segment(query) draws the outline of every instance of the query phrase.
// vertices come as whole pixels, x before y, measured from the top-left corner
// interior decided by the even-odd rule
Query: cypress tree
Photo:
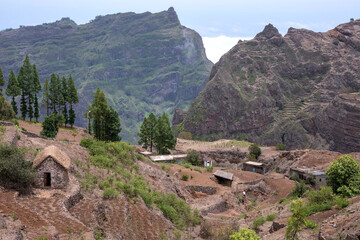
[[[7,96],[11,96],[12,98],[11,104],[14,112],[16,116],[18,112],[17,104],[15,100],[15,97],[19,96],[21,92],[20,91],[19,85],[15,75],[14,71],[11,70],[9,76],[8,84],[5,92]]]
[[[0,95],[2,95],[2,91],[1,87],[5,85],[5,81],[2,70],[0,67]]]
[[[79,102],[77,91],[73,80],[71,74],[69,76],[67,85],[68,89],[68,103],[70,104],[69,119],[69,124],[73,127],[74,122],[75,124],[76,115],[74,110],[73,109],[73,105]]]
[[[174,149],[176,144],[176,139],[173,131],[172,131],[168,115],[164,113],[163,114],[163,115],[158,118],[157,123],[155,127],[155,131],[154,142],[156,143],[156,147],[158,151],[160,154],[164,154],[169,153],[169,149]]]

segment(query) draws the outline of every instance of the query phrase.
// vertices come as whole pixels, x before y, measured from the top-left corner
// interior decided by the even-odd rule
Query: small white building
[[[204,163],[204,167],[211,167],[213,165],[212,160],[204,160],[203,163]]]

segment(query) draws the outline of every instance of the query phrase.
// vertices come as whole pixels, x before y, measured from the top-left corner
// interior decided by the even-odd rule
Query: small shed
[[[70,169],[71,162],[70,158],[62,151],[57,147],[52,145],[52,146],[47,147],[40,152],[36,157],[33,162],[33,168],[36,168],[37,173],[34,185],[38,188],[42,188],[61,189],[66,187],[69,181],[68,173],[69,167]]]
[[[324,171],[310,168],[302,167],[293,167],[295,168],[290,168],[290,176],[293,177],[295,176],[296,177],[301,180],[303,180],[315,186],[316,189],[320,188],[322,186],[326,186],[326,181],[328,177],[325,173]]]
[[[153,155],[153,153],[148,151],[144,151],[139,153],[145,156],[149,156]]]
[[[218,170],[213,173],[213,174],[217,179],[220,184],[228,186],[231,186],[233,179],[233,173],[226,172],[221,170]]]
[[[204,163],[204,167],[211,167],[213,165],[212,160],[204,160],[203,163]]]
[[[264,174],[264,170],[263,163],[256,162],[250,161],[248,161],[243,164],[243,170],[246,171],[255,172],[260,174]]]

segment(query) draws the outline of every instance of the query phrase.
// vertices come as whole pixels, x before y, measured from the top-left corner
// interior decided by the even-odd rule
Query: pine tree
[[[24,92],[24,100],[23,104],[28,105],[26,106],[28,117],[29,115],[30,120],[32,119],[33,115],[32,99],[33,83],[33,67],[31,64],[28,56],[26,56],[24,60],[22,68],[23,68],[22,75],[22,83],[21,87],[23,92]],[[25,109],[25,108],[26,107],[22,108]],[[26,114],[25,117],[26,119]]]
[[[19,88],[21,89],[21,94],[20,109],[22,118],[25,119],[27,115],[27,111],[26,96],[26,92],[25,88],[26,88],[24,81],[25,83],[24,77],[24,71],[23,67],[20,67],[18,74],[18,75],[17,79],[19,84]]]
[[[30,120],[31,121],[34,115],[33,114],[33,104],[32,106],[33,102],[33,97],[31,93],[29,93],[28,98],[28,116]]]
[[[170,122],[167,114],[163,113],[163,115],[158,118],[157,123],[155,127],[155,132],[154,141],[156,145],[157,151],[161,154],[169,153],[169,149],[174,149],[176,144],[176,139],[174,133],[171,128]]]
[[[137,134],[140,138],[138,142],[138,144],[142,146],[143,148],[147,149],[150,144],[149,137],[148,129],[147,125],[148,125],[146,116],[143,120],[143,121],[140,127],[140,132]]]
[[[65,127],[69,122],[69,118],[67,108],[67,103],[69,98],[68,95],[68,89],[69,91],[67,84],[67,80],[64,75],[62,78],[61,89],[62,99],[61,97],[62,103],[61,101],[62,109],[62,113],[64,117],[64,119]]]
[[[33,68],[33,79],[32,94],[34,102],[34,116],[37,123],[39,116],[40,118],[40,114],[38,100],[38,94],[41,90],[41,86],[37,69],[36,70],[36,66],[34,63]]]
[[[70,124],[72,128],[76,118],[75,112],[73,109],[73,105],[79,102],[77,91],[73,80],[71,74],[70,74],[67,85],[68,91],[68,103],[70,104],[69,119],[69,124]],[[71,115],[70,113],[71,110]]]
[[[106,112],[108,107],[104,92],[103,92],[98,88],[95,93],[93,103],[91,107],[92,111],[93,119],[93,123],[94,137],[99,140],[105,140],[105,125],[106,121],[105,118]]]
[[[41,103],[42,101],[42,106],[45,106],[46,108],[46,113],[48,117],[49,115],[50,98],[49,86],[49,82],[47,78],[46,77],[45,82],[43,86],[43,94],[42,99]]]
[[[60,98],[61,92],[61,85],[59,76],[57,76],[53,73],[50,77],[49,91],[50,107],[53,113],[58,113],[59,105],[61,101],[61,96]]]
[[[145,117],[143,122],[140,128],[140,132],[138,134],[139,138],[140,136],[139,144],[144,146],[146,148],[150,146],[150,150],[152,153],[154,142],[155,132],[155,128],[157,121],[155,115],[152,113],[151,112],[148,118]]]
[[[7,96],[11,96],[12,98],[11,104],[14,112],[16,116],[18,114],[18,110],[16,100],[15,102],[15,97],[19,96],[21,92],[20,91],[19,85],[15,75],[14,71],[11,70],[9,76],[8,84],[5,92]]]
[[[0,97],[2,95],[2,91],[1,87],[5,85],[5,81],[2,70],[0,67]]]
[[[105,126],[105,141],[121,141],[121,137],[119,135],[122,129],[121,126],[119,115],[113,108],[109,107],[107,110],[106,118],[105,121],[106,121]]]

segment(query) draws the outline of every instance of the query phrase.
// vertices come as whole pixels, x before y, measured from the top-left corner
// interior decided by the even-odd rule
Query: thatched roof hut
[[[68,170],[69,169],[71,164],[71,160],[67,155],[67,154],[62,151],[57,147],[53,145],[51,145],[42,150],[36,157],[33,162],[33,167],[35,168],[38,166],[45,160],[49,157],[53,158],[54,160],[66,169]]]

